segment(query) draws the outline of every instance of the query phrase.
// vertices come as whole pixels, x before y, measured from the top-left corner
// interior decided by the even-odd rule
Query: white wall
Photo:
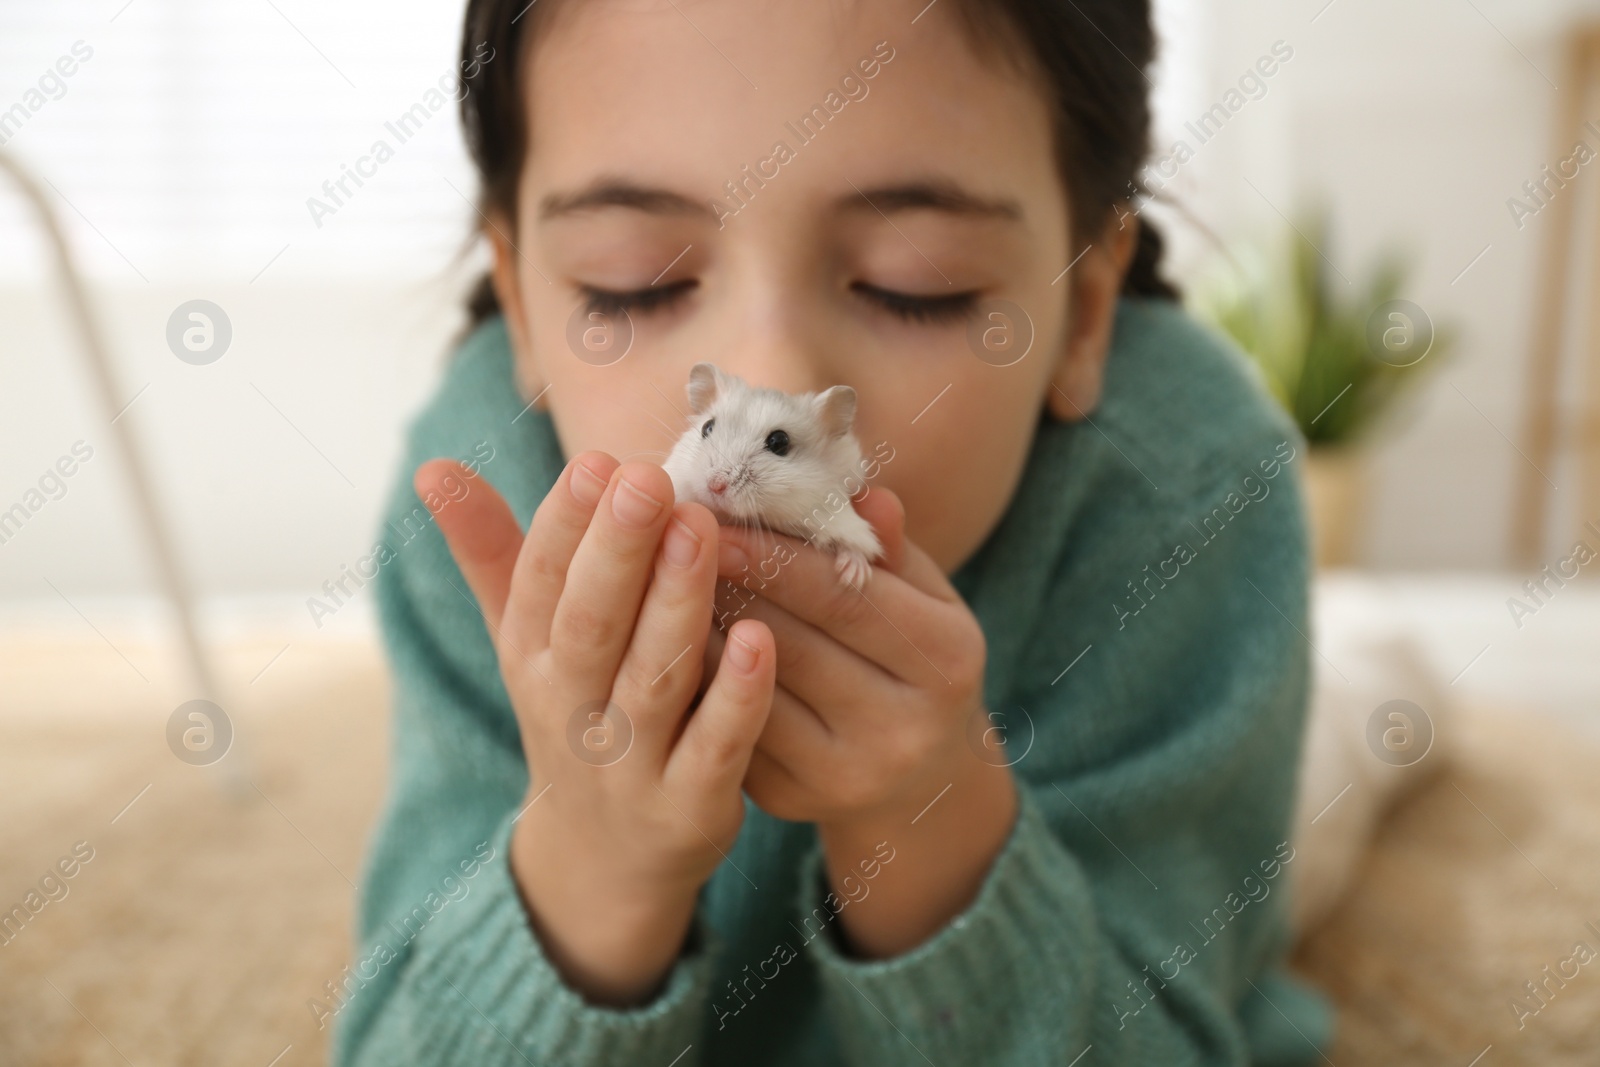
[[[460,316],[458,297],[475,261],[451,268],[474,213],[462,196],[474,192],[452,102],[430,94],[455,67],[460,8],[417,0],[220,5],[184,0],[88,5],[8,5],[0,13],[0,110],[20,101],[73,45],[91,53],[22,125],[0,141],[46,180],[85,270],[113,350],[123,401],[137,397],[123,417],[147,449],[189,568],[203,593],[310,593],[369,547],[398,459],[403,422],[429,390]],[[96,455],[0,552],[0,597],[61,605],[50,583],[69,597],[135,594],[154,590],[109,426],[91,385],[36,223],[0,174],[0,508],[9,508],[80,437]],[[166,346],[167,318],[179,304],[201,297],[221,306],[233,325],[232,347],[210,366],[181,363]],[[383,137],[396,153],[330,215],[315,217],[307,204]],[[437,107],[403,144],[384,126],[421,100]]]
[[[1550,158],[1550,125],[1561,64],[1559,33],[1572,17],[1600,18],[1600,5],[1533,0],[1416,0],[1382,5],[1365,0],[1209,0],[1209,19],[1172,0],[1204,28],[1202,104],[1181,115],[1188,118],[1209,104],[1278,39],[1289,43],[1295,56],[1270,79],[1267,96],[1246,105],[1181,175],[1179,193],[1193,212],[1226,237],[1282,226],[1278,211],[1290,215],[1319,195],[1334,206],[1333,243],[1323,251],[1353,279],[1384,247],[1399,246],[1415,256],[1409,298],[1461,332],[1455,352],[1378,438],[1372,519],[1365,542],[1366,561],[1387,569],[1505,566],[1514,481],[1532,473],[1510,441],[1520,442],[1536,258],[1547,233],[1548,213],[1517,229],[1505,204]],[[1577,485],[1570,469],[1546,471],[1561,489],[1550,547],[1570,546]],[[1175,223],[1180,267],[1192,268],[1211,247],[1180,220]],[[1486,246],[1490,249],[1463,277],[1461,273]]]
[[[419,404],[437,372],[457,316],[453,285],[402,280],[268,285],[264,279],[254,287],[236,281],[96,287],[109,336],[115,340],[124,401],[138,395],[121,419],[131,422],[159,484],[187,566],[201,589],[212,592],[314,589],[372,545],[379,507],[395,475],[404,417]],[[65,495],[48,503],[0,548],[0,594],[54,597],[45,581],[98,594],[148,590],[145,546],[135,525],[118,450],[59,310],[13,293],[0,294],[0,320],[5,322],[5,392],[0,397],[0,440],[5,441],[0,506],[8,506],[80,438],[94,448],[94,457],[69,478]],[[165,329],[170,309],[198,295],[222,305],[233,323],[233,342],[221,360],[202,367],[182,363],[166,348]]]

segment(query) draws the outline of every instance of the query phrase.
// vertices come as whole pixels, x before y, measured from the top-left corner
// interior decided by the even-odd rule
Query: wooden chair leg
[[[1521,468],[1512,515],[1511,546],[1516,564],[1535,568],[1541,561],[1548,524],[1549,488],[1539,471],[1549,472],[1556,458],[1559,415],[1557,401],[1564,324],[1571,296],[1573,231],[1578,190],[1574,189],[1556,197],[1550,207],[1539,264],[1522,433],[1523,452],[1536,470]],[[1600,30],[1577,31],[1569,40],[1556,119],[1551,140],[1554,159],[1564,158],[1582,129],[1582,107],[1597,73],[1596,53],[1600,45]],[[1599,320],[1590,332],[1600,337]]]

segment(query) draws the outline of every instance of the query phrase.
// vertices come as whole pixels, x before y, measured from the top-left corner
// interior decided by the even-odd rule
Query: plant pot
[[[1364,449],[1348,446],[1323,446],[1309,449],[1305,459],[1303,484],[1309,512],[1313,558],[1317,569],[1350,566],[1355,563],[1365,525],[1367,499],[1366,458]]]

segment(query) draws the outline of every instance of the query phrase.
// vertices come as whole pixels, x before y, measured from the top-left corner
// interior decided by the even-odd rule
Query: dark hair
[[[1146,73],[1157,49],[1149,0],[953,0],[976,44],[1046,84],[1055,125],[1057,166],[1067,189],[1077,244],[1097,237],[1118,204],[1146,195],[1138,173],[1148,151],[1151,121]],[[552,6],[551,0],[536,6],[524,0],[467,0],[461,48],[463,65],[486,43],[496,60],[484,65],[460,103],[466,143],[480,178],[479,210],[515,223],[517,188],[529,138],[522,85],[532,25]],[[1123,294],[1177,300],[1179,291],[1159,273],[1165,243],[1149,220],[1140,219],[1137,247],[1123,282]],[[487,275],[478,281],[467,302],[473,325],[500,310]]]

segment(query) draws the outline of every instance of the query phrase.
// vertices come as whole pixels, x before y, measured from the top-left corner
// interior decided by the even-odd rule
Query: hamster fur
[[[687,390],[691,411],[690,423],[663,465],[673,482],[676,500],[703,503],[725,525],[758,525],[811,542],[821,550],[835,553],[835,567],[843,582],[859,588],[871,574],[870,561],[881,556],[882,546],[874,531],[849,502],[850,486],[864,482],[860,446],[852,431],[857,395],[850,386],[834,386],[821,392],[794,396],[775,389],[755,387],[705,361],[691,368]],[[845,502],[836,512],[826,501],[831,493]]]

